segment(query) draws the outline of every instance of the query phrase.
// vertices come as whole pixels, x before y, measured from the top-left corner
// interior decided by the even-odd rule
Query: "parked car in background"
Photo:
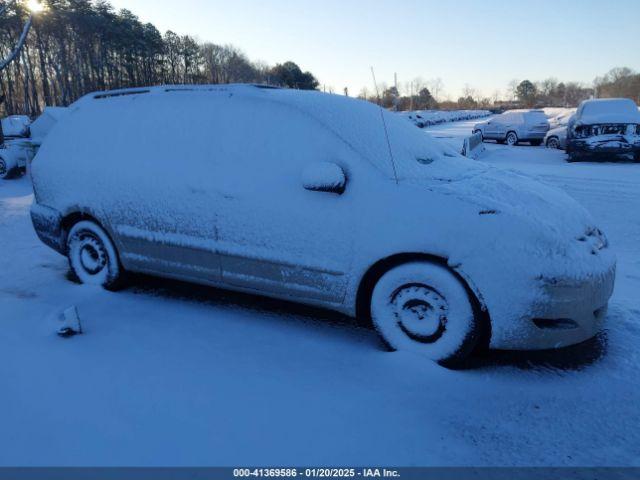
[[[562,126],[566,126],[570,118],[575,114],[576,110],[575,108],[568,108],[566,109],[558,109],[561,113],[557,113],[552,116],[548,118],[550,126],[550,129],[554,129]],[[551,110],[556,110],[554,109],[548,109]]]
[[[567,140],[567,151],[570,162],[585,160],[608,160],[625,159],[640,162],[640,113],[636,104],[631,99],[620,98],[616,99],[600,99],[588,100],[581,103],[576,114],[569,122]]]
[[[559,118],[557,122],[555,127],[550,129],[547,133],[544,140],[544,144],[549,148],[558,149],[566,149],[568,123],[573,116],[574,115],[564,116]]]
[[[407,116],[418,128],[423,128],[428,125],[428,123],[420,114],[416,113],[408,113]]]
[[[16,115],[3,118],[0,122],[0,179],[5,179],[12,178],[18,175],[26,169],[27,160],[30,154],[30,148],[28,142],[30,131],[29,127],[31,122],[28,116]]]
[[[567,126],[561,126],[549,130],[547,134],[544,139],[544,143],[547,148],[556,149],[566,149],[567,131]]]
[[[535,146],[540,145],[549,129],[549,123],[546,116],[542,110],[512,110],[496,116],[487,121],[479,123],[474,126],[473,133],[481,133],[484,139],[496,140],[499,143],[506,143],[511,146],[518,144],[520,142],[527,142]]]
[[[301,302],[371,319],[385,343],[393,349],[411,351],[447,365],[458,363],[480,345],[517,349],[554,348],[584,341],[598,333],[614,283],[616,258],[588,212],[562,191],[517,174],[467,159],[414,127],[401,116],[364,101],[336,95],[244,85],[158,87],[92,94],[80,99],[49,136],[34,159],[31,172],[35,196],[30,215],[41,241],[68,257],[72,271],[81,282],[115,289],[126,271],[141,272]]]
[[[0,179],[9,179],[19,176],[28,170],[31,161],[49,132],[57,122],[66,112],[66,107],[46,107],[43,113],[32,124],[27,116],[17,116],[5,118],[0,124]]]

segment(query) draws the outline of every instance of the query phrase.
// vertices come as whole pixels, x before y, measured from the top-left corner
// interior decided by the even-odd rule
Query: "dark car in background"
[[[570,162],[585,160],[600,160],[600,161],[625,159],[640,162],[640,112],[637,105],[631,99],[595,99],[582,102],[573,118],[569,122],[567,134],[567,151]]]

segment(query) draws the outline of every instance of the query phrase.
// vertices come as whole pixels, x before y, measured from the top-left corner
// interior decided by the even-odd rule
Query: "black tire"
[[[560,143],[558,138],[554,136],[548,138],[546,143],[546,147],[548,148],[559,149],[560,147]]]
[[[516,132],[512,131],[509,131],[506,136],[505,138],[505,142],[510,146],[515,146],[518,144],[519,140]]]
[[[568,153],[567,162],[571,163],[575,163],[580,161],[580,157],[574,153],[572,152]]]
[[[12,167],[8,166],[6,160],[0,156],[0,179],[5,180],[11,179],[16,177],[19,173],[19,167]]]
[[[542,144],[542,140],[531,140],[530,143],[533,146],[540,146]]]
[[[85,284],[101,286],[108,290],[119,290],[125,285],[125,272],[121,265],[116,246],[107,233],[102,227],[92,220],[81,220],[71,227],[67,236],[67,256],[73,278],[79,282]]]
[[[373,324],[385,345],[391,350],[411,351],[424,356],[448,368],[458,368],[466,365],[466,360],[484,338],[483,320],[477,313],[474,301],[467,288],[458,277],[445,266],[425,261],[417,261],[401,264],[389,269],[379,277],[371,293],[369,310]]]

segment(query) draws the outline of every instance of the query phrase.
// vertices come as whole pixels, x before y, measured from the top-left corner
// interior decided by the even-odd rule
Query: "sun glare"
[[[34,13],[37,13],[43,10],[44,6],[39,0],[27,0],[27,6],[30,11]]]

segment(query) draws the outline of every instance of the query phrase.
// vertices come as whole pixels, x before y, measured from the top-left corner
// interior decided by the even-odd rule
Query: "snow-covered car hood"
[[[463,202],[475,206],[476,215],[499,218],[503,229],[499,232],[503,237],[512,235],[513,241],[520,241],[524,229],[530,244],[547,249],[551,246],[557,253],[564,254],[567,240],[572,242],[586,233],[596,228],[594,221],[590,214],[572,198],[561,190],[514,171],[495,168],[476,162],[485,168],[474,169],[465,176],[460,175],[448,181],[430,182],[425,179],[415,178],[406,182],[423,185],[435,193],[451,196]]]

